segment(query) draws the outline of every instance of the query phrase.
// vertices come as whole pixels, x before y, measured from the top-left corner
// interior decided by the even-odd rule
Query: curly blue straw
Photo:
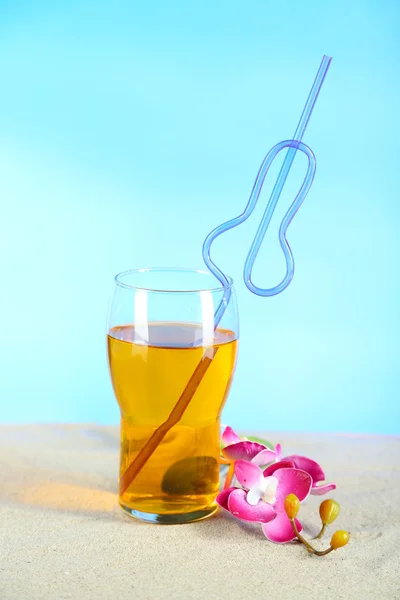
[[[202,251],[203,259],[211,273],[227,288],[223,298],[215,314],[215,327],[217,327],[229,302],[230,294],[229,280],[223,272],[213,261],[210,254],[212,244],[218,236],[246,221],[253,212],[259,198],[266,175],[274,159],[283,149],[288,148],[286,155],[259,226],[245,261],[243,276],[245,284],[250,291],[260,296],[272,296],[280,293],[288,287],[294,275],[294,261],[292,252],[286,237],[286,231],[305,198],[312,184],[316,168],[316,160],[313,152],[302,140],[304,134],[324,80],[332,59],[324,55],[292,140],[283,141],[275,145],[268,153],[262,163],[258,173],[248,202],[243,213],[237,217],[228,221],[214,229],[205,239]],[[273,215],[294,159],[298,149],[308,157],[307,172],[295,199],[282,219],[279,230],[279,242],[285,258],[286,266],[286,274],[279,284],[271,288],[261,288],[252,283],[252,269]]]

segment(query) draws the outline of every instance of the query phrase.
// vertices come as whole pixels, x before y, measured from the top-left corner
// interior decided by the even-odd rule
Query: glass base
[[[181,524],[190,523],[206,519],[214,515],[218,509],[217,505],[201,509],[193,512],[181,514],[155,514],[132,509],[120,503],[120,507],[124,513],[134,518],[148,523],[165,524]]]

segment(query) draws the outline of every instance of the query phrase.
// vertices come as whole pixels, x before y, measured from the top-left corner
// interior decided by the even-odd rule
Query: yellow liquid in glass
[[[232,331],[221,329],[215,331],[209,345],[202,345],[202,330],[200,326],[175,323],[152,323],[146,328],[145,343],[142,332],[130,325],[113,327],[108,334],[108,348],[110,369],[115,394],[121,410],[121,435],[120,476],[124,473],[156,429],[166,421],[207,349],[214,348],[213,358],[182,417],[178,424],[172,427],[125,492],[120,497],[120,504],[125,509],[158,515],[187,514],[216,508],[215,499],[219,489],[219,457],[220,415],[228,394],[236,362],[237,342]]]

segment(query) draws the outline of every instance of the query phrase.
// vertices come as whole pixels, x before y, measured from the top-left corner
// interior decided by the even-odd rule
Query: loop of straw
[[[254,293],[261,296],[270,296],[275,295],[286,289],[293,277],[294,271],[294,262],[292,252],[286,237],[286,231],[292,220],[305,198],[313,182],[316,166],[315,156],[310,148],[303,143],[293,140],[279,142],[273,147],[266,156],[260,168],[247,205],[242,214],[235,218],[215,228],[206,238],[203,245],[203,258],[209,270],[225,285],[228,280],[222,272],[212,260],[210,255],[211,245],[218,236],[246,221],[252,214],[258,201],[266,175],[275,157],[287,147],[302,151],[308,157],[308,168],[303,182],[295,199],[283,218],[279,230],[279,241],[286,260],[286,274],[283,280],[273,288],[264,289],[254,285],[251,279],[251,275],[254,263],[276,207],[281,190],[275,194],[272,193],[246,259],[244,269],[244,279],[247,287]],[[224,297],[215,314],[215,325],[218,325],[229,302],[231,291],[230,287],[225,290]]]

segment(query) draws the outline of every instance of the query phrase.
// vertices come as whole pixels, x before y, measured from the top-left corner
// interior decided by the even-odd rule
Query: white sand
[[[266,437],[283,443],[285,453],[298,452],[321,461],[329,480],[337,481],[338,490],[332,494],[342,505],[341,513],[324,542],[325,547],[334,529],[347,529],[353,534],[349,546],[322,558],[311,557],[299,544],[275,545],[265,540],[259,527],[243,525],[229,516],[220,514],[210,520],[188,525],[166,526],[142,524],[126,517],[119,511],[116,500],[118,453],[118,432],[116,428],[92,426],[37,425],[37,426],[0,426],[0,600],[95,599],[246,599],[280,600],[285,599],[400,599],[400,437],[270,434]],[[299,513],[307,534],[314,534],[319,526],[318,506],[321,499],[310,497]]]

